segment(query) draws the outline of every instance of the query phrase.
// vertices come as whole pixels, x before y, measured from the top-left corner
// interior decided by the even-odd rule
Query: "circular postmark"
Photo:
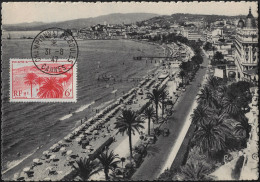
[[[78,45],[70,30],[65,30],[60,28],[52,27],[54,28],[49,28],[42,31],[35,37],[32,43],[31,48],[31,57],[33,62],[38,69],[44,73],[51,75],[56,75],[65,73],[72,69],[76,62],[78,57]]]

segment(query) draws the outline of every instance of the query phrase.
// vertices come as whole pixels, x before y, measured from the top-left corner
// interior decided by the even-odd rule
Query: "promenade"
[[[186,87],[186,91],[183,93],[174,107],[174,111],[173,115],[169,118],[168,122],[163,125],[163,128],[167,128],[171,131],[168,137],[160,136],[157,141],[153,146],[153,150],[152,155],[147,156],[144,161],[134,174],[132,178],[134,180],[155,180],[160,175],[163,168],[174,146],[178,142],[183,142],[181,141],[177,141],[178,136],[180,133],[187,118],[193,103],[200,88],[197,85],[202,84],[203,78],[206,73],[206,68],[208,64],[208,59],[203,55],[204,60],[202,64],[203,68],[198,70],[196,76],[192,82]]]

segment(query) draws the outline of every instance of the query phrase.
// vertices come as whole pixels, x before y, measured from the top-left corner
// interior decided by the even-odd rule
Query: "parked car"
[[[169,129],[168,128],[164,128],[163,132],[163,136],[168,136],[169,134]]]

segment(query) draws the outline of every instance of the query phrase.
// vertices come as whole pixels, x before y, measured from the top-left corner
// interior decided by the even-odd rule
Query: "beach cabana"
[[[76,140],[76,143],[77,141],[80,145],[82,138],[81,137],[77,137],[75,140]]]
[[[72,150],[68,150],[66,153],[67,155],[71,155],[72,154]]]
[[[56,159],[56,155],[51,155],[50,158],[51,160],[55,160]]]
[[[49,175],[52,175],[57,174],[57,173],[54,167],[48,166],[50,167],[48,167],[45,169],[49,171]]]
[[[32,169],[29,167],[25,167],[23,170],[23,172],[27,173],[28,172]]]
[[[67,137],[64,137],[64,140],[67,142],[71,142],[71,140],[69,136],[65,136]]]
[[[36,158],[37,159],[33,159],[33,163],[35,164],[39,164],[40,163],[40,159]]]
[[[47,155],[51,152],[48,151],[45,151],[44,150],[43,155]]]
[[[23,169],[23,172],[27,174],[28,177],[32,177],[34,172],[30,167],[27,167]]]

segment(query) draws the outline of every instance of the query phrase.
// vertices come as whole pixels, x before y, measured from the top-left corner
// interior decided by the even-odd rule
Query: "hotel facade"
[[[241,80],[253,82],[257,84],[258,80],[258,29],[256,24],[255,19],[251,13],[251,9],[249,9],[249,13],[246,18],[245,20],[240,19],[238,23],[237,31],[235,41],[235,63],[237,68],[237,72],[236,79]]]

